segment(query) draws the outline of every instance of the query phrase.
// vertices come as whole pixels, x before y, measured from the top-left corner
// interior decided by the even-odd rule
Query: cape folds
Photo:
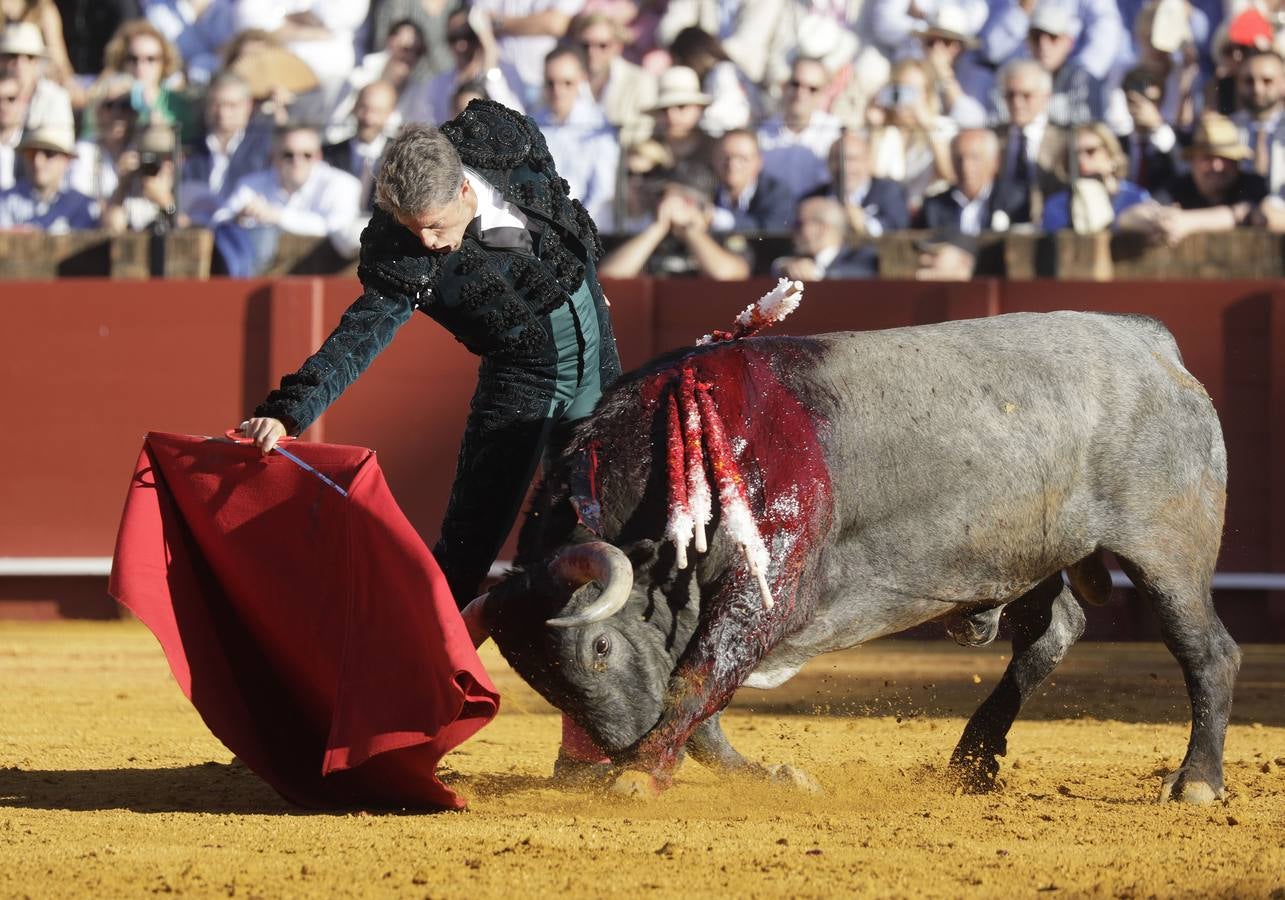
[[[322,444],[291,444],[290,451],[334,482],[333,486],[276,453],[263,457],[253,445],[155,432],[147,436],[128,491],[112,572],[111,593],[144,622],[161,643],[175,678],[213,733],[246,764],[289,800],[306,806],[367,805],[460,809],[465,803],[434,775],[439,759],[490,721],[498,709],[498,695],[480,662],[434,559],[394,502],[371,450]]]

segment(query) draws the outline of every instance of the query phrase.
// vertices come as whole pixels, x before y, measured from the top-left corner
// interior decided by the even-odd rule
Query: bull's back
[[[887,578],[895,589],[953,601],[1007,597],[1110,541],[1116,529],[1133,527],[1147,501],[1200,479],[1225,483],[1225,459],[1218,423],[1206,393],[1183,367],[1172,337],[1153,319],[1090,313],[1063,312],[1013,315],[875,332],[817,335],[816,371],[795,376],[794,387],[828,423],[826,444],[833,479],[838,533],[851,536],[838,578],[852,577],[854,569]]]

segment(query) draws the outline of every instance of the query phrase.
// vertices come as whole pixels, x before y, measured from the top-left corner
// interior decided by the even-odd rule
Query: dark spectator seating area
[[[1285,277],[1285,236],[1255,229],[1232,232],[1193,234],[1174,247],[1152,243],[1137,235],[1057,233],[1053,234],[987,233],[978,236],[977,276],[1024,280],[1054,278],[1084,280],[1131,279],[1244,279]],[[213,236],[207,231],[191,229],[159,235],[140,233],[117,235],[98,231],[48,235],[26,232],[0,232],[0,280],[64,277],[109,277],[115,279],[143,279],[157,277],[204,279],[212,276]],[[267,275],[356,275],[356,262],[340,258],[325,239],[283,235]],[[882,279],[914,279],[922,243],[931,232],[911,230],[885,235],[868,243],[877,253]],[[745,233],[750,247],[762,263],[755,266],[755,275],[768,275],[770,261],[790,246],[788,234]],[[603,242],[608,249],[621,241],[621,236],[607,236]]]

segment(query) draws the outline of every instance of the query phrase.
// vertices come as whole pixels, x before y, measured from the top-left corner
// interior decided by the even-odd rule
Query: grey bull
[[[535,689],[584,727],[616,764],[616,793],[653,794],[667,786],[684,752],[714,767],[806,782],[802,772],[750,763],[728,744],[718,716],[737,688],[778,686],[816,655],[849,647],[932,620],[942,620],[958,641],[978,644],[994,638],[1001,614],[1012,632],[1012,658],[1001,680],[968,722],[950,767],[969,789],[993,788],[1011,725],[1021,707],[1084,631],[1082,602],[1105,603],[1111,588],[1102,553],[1110,550],[1155,611],[1164,640],[1182,667],[1194,717],[1183,764],[1163,779],[1161,798],[1205,803],[1223,795],[1222,752],[1240,653],[1215,613],[1209,589],[1222,533],[1227,471],[1220,426],[1209,396],[1184,367],[1174,339],[1159,322],[1142,317],[1062,312],[1014,315],[884,331],[732,340],[668,355],[619,380],[554,461],[524,525],[515,571],[465,613],[492,634],[507,660]],[[707,476],[715,494],[707,544],[697,521],[694,553],[674,525]]]

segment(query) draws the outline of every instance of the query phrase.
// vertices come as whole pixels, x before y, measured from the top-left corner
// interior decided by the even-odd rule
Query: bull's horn
[[[460,613],[475,648],[479,647],[489,638],[489,631],[485,622],[485,609],[489,596],[489,592],[477,597],[468,603]]]
[[[633,585],[632,565],[623,551],[608,542],[596,541],[570,547],[561,552],[548,566],[550,575],[576,587],[595,581],[602,585],[602,592],[596,601],[575,614],[547,620],[549,626],[563,628],[578,627],[607,619],[625,606]]]

